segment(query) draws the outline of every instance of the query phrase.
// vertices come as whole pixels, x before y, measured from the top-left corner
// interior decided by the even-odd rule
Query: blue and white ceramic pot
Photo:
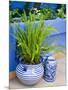
[[[42,77],[44,73],[44,69],[42,63],[34,65],[30,65],[20,63],[20,65],[19,63],[17,67],[16,68],[16,74],[19,79],[23,84],[28,85],[33,85],[37,83]]]
[[[44,79],[49,82],[51,82],[55,81],[56,75],[56,70],[57,64],[56,60],[52,59],[54,58],[49,58],[51,59],[46,60],[44,66]]]

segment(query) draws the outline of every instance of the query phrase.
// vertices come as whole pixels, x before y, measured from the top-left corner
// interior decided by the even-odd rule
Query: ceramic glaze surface
[[[32,85],[37,83],[42,77],[44,73],[44,69],[41,62],[41,64],[34,65],[30,65],[22,64],[21,63],[17,66],[16,70],[16,74],[17,76],[23,84],[28,85]]]
[[[53,82],[55,80],[56,76],[56,70],[57,64],[56,60],[48,60],[45,62],[44,69],[44,79],[49,82]]]

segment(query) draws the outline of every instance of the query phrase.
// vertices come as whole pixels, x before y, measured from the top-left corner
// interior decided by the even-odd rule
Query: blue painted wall
[[[24,9],[25,6],[27,2],[23,1],[13,1],[9,4],[12,4],[10,5],[12,9]],[[39,7],[39,8],[43,9],[41,8],[50,8],[54,10],[58,10],[56,9],[61,5],[59,4],[54,4],[50,3],[52,4],[48,3],[41,3]],[[30,2],[28,8],[32,9],[30,8],[34,7],[35,3],[36,2]]]
[[[15,9],[13,10],[18,9],[22,9],[20,10],[24,9],[24,8],[26,4],[26,2],[22,1],[12,1],[10,4],[11,9]],[[28,7],[29,9],[33,7],[35,3],[34,2],[30,2]]]
[[[55,27],[59,32],[54,33],[53,31],[52,35],[47,38],[47,42],[48,40],[51,45],[51,42],[57,38],[58,37],[59,38],[56,43],[57,44],[63,45],[66,46],[66,21],[67,20],[58,18],[54,20],[47,20],[45,23],[46,27],[47,25],[51,25]],[[17,28],[16,28],[18,24],[18,23],[17,23],[14,23],[10,24],[9,28],[10,26],[9,30],[10,28],[9,33],[9,43],[10,47],[9,52],[9,70],[10,72],[15,70],[18,63],[19,63],[16,58],[16,41],[14,37],[13,36],[13,35]],[[21,22],[20,24],[19,22],[20,25],[23,29],[24,27],[24,23]]]

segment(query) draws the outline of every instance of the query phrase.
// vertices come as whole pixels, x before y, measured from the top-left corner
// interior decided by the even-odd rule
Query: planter
[[[55,59],[54,61],[53,57],[51,60],[51,58],[45,61],[44,70],[44,78],[47,82],[51,82],[55,81],[56,75],[56,71],[57,63]]]
[[[54,26],[58,31],[57,33],[52,33],[52,35],[47,38],[46,42],[47,42],[51,44],[53,42],[53,40],[55,40],[58,36],[60,39],[57,40],[55,43],[57,44],[64,45],[66,46],[65,42],[66,43],[66,40],[65,39],[66,39],[66,20],[65,19],[58,18],[53,20],[46,20],[45,24],[46,26],[51,25]],[[10,50],[9,50],[9,70],[11,72],[11,71],[15,71],[16,70],[16,66],[17,66],[17,60],[15,60],[16,54],[15,53],[16,52],[16,40],[11,36],[11,34],[14,35],[13,31],[16,30],[17,27],[18,25],[19,24],[21,26],[21,28],[23,28],[24,29],[24,23],[20,22],[20,23],[12,23],[12,26],[11,25],[9,27],[10,30],[9,30],[9,33],[10,35],[9,35],[9,43],[11,46]],[[64,41],[63,43],[62,41]],[[15,42],[15,45],[14,45]],[[38,22],[37,22],[38,23]],[[11,24],[11,23],[10,23]]]
[[[42,65],[42,63],[34,65],[30,65],[20,63],[20,65],[19,63],[17,67],[16,68],[16,74],[19,79],[23,84],[28,85],[33,85],[37,83],[38,81],[39,83],[39,81],[42,77],[44,73],[44,69]]]

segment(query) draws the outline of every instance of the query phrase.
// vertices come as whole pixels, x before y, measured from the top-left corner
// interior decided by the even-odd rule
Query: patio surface
[[[56,79],[55,81],[50,83],[51,82],[46,82],[43,78],[39,81],[40,82],[33,86],[26,86],[21,83],[17,78],[17,77],[9,81],[9,88],[12,89],[17,89],[30,88],[38,88],[47,87],[51,87],[55,86],[53,87],[58,86],[62,86],[66,85],[66,66],[65,68],[66,64],[66,59],[64,58],[57,60],[57,64],[58,62],[57,66]]]

